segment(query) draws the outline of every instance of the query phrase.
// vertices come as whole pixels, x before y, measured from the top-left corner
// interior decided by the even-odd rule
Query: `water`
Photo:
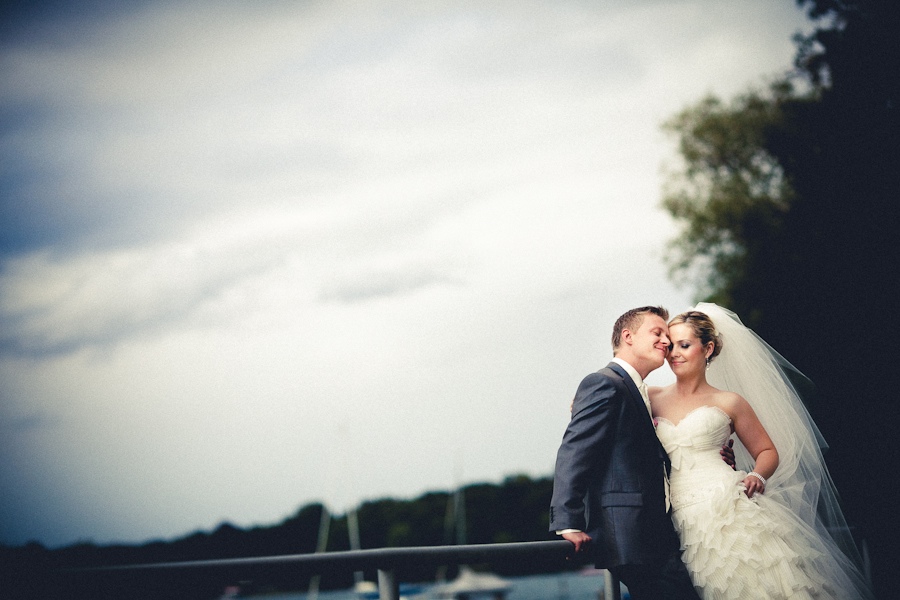
[[[593,571],[586,573],[566,573],[506,578],[513,585],[506,597],[507,600],[597,600],[603,598],[604,580],[600,571]],[[359,600],[359,597],[350,590],[324,591],[318,593],[318,600]],[[255,600],[312,600],[304,593],[292,593],[288,594],[269,594],[249,597]],[[426,584],[423,594],[411,597],[411,600],[425,600],[430,598],[427,593],[428,588]],[[488,597],[486,596],[472,596],[473,600]],[[623,599],[628,597],[623,593]]]

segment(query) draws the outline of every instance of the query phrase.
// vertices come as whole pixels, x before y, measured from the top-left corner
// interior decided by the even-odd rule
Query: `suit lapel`
[[[633,401],[634,401],[643,415],[647,415],[646,423],[653,429],[653,421],[647,414],[647,409],[643,399],[632,378],[618,363],[611,362],[607,367],[622,378],[627,389],[628,389]],[[666,471],[668,472],[670,463],[668,456],[661,442],[657,437],[654,428],[653,436],[656,441],[659,452],[666,464]]]
[[[618,363],[612,362],[607,366],[621,377],[633,400],[640,408],[640,409],[646,413],[647,409],[643,399],[632,378]]]

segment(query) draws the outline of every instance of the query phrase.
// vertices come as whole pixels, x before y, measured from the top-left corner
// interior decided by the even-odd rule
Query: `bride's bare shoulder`
[[[730,414],[733,415],[741,410],[746,403],[745,399],[737,393],[729,391],[716,389],[714,395],[715,403],[721,408]]]
[[[671,384],[667,386],[648,386],[648,395],[652,402],[655,399],[664,399],[671,394],[675,384]]]

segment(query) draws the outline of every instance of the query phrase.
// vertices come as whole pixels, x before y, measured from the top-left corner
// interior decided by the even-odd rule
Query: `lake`
[[[566,573],[506,578],[512,583],[512,589],[506,597],[507,600],[597,600],[603,597],[604,579],[600,571],[593,571],[586,573]],[[359,596],[348,590],[323,591],[318,594],[318,600],[359,600]],[[288,594],[271,594],[249,597],[255,600],[311,600],[306,593],[290,593]],[[426,585],[424,594],[413,598],[428,598]],[[623,592],[623,599],[627,597]]]

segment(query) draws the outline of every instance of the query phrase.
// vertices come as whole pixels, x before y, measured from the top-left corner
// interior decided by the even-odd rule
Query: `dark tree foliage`
[[[782,105],[792,92],[791,85],[780,81],[766,93],[747,93],[727,105],[715,97],[707,97],[697,105],[682,112],[664,125],[665,129],[679,136],[679,151],[684,160],[683,173],[673,176],[668,183],[662,206],[685,225],[681,234],[671,242],[668,260],[672,277],[677,281],[683,276],[697,281],[702,295],[725,306],[735,305],[734,294],[747,284],[749,272],[769,250],[770,240],[779,233],[793,196],[793,190],[778,160],[766,146],[766,133],[782,123],[783,117]]]
[[[81,576],[60,577],[60,573],[69,569],[312,553],[316,550],[324,507],[319,503],[305,506],[279,524],[242,529],[224,522],[211,532],[197,532],[172,541],[154,541],[141,545],[100,546],[86,542],[53,550],[34,543],[18,548],[0,547],[0,595],[4,598],[163,598],[200,600],[219,597],[226,585],[241,584],[245,590],[257,592],[307,590],[310,577],[297,575],[290,568],[273,569],[254,581],[228,581],[215,574],[192,574],[188,571],[151,577],[136,573],[107,577]],[[507,478],[502,484],[473,484],[462,489],[467,543],[517,542],[551,539],[547,531],[552,479],[533,479],[521,475]],[[453,494],[433,491],[413,500],[382,499],[363,503],[357,509],[361,547],[368,548],[445,545],[457,539],[447,528],[457,524],[452,514]],[[343,551],[351,549],[347,515],[332,515],[326,551]],[[522,575],[560,568],[556,565],[522,563],[515,565],[485,565],[504,575]],[[348,588],[354,583],[352,572],[323,575],[320,585],[322,589]],[[401,574],[408,581],[427,581],[435,579],[435,568],[409,568]],[[370,581],[377,577],[374,572],[365,574]]]
[[[890,376],[898,356],[895,343],[898,320],[894,304],[898,259],[897,231],[900,194],[900,125],[898,119],[900,84],[900,12],[894,0],[798,0],[819,27],[810,37],[798,39],[797,66],[808,93],[755,93],[728,106],[704,120],[710,100],[685,113],[699,119],[694,123],[674,122],[674,129],[683,137],[697,136],[705,128],[735,127],[724,135],[727,142],[744,135],[748,145],[736,166],[724,163],[730,177],[748,164],[747,154],[773,160],[785,193],[777,202],[763,195],[747,205],[747,196],[710,198],[708,173],[701,193],[681,200],[671,193],[666,202],[673,215],[686,221],[686,231],[705,231],[707,245],[676,242],[673,265],[706,269],[701,295],[726,304],[816,383],[818,391],[809,408],[832,448],[826,456],[850,522],[859,527],[871,555],[876,592],[881,597],[900,597],[892,570],[899,554],[889,524],[896,522],[891,466],[882,459],[898,454],[889,429],[896,421],[896,391]],[[697,162],[685,154],[686,163]],[[683,174],[690,183],[691,170]]]

